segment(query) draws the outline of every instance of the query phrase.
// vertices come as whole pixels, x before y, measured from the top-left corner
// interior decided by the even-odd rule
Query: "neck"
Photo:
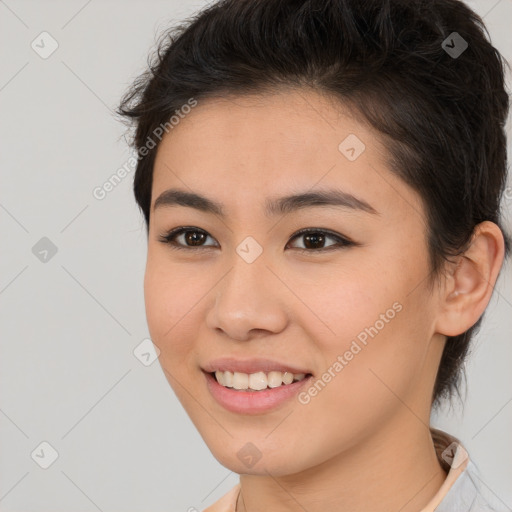
[[[360,512],[386,512],[393,510],[404,512],[417,512],[426,506],[439,489],[446,478],[446,474],[439,463],[428,427],[407,409],[403,408],[401,416],[353,447],[336,455],[319,465],[296,474],[277,477],[270,475],[240,475],[241,492],[237,502],[237,512],[265,512],[269,510],[276,512],[322,512],[326,510]]]

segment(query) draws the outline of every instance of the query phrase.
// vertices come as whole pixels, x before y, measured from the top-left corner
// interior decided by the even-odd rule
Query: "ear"
[[[504,259],[504,238],[500,229],[494,222],[484,221],[475,227],[470,245],[466,252],[458,257],[457,264],[450,270],[445,282],[441,297],[441,308],[436,324],[436,332],[448,336],[456,336],[463,333],[474,325],[484,312],[489,302]]]

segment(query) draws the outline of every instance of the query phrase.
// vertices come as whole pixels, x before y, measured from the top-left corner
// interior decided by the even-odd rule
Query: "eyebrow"
[[[377,211],[367,202],[341,190],[335,189],[329,189],[312,192],[301,193],[268,200],[266,202],[265,214],[269,216],[284,215],[302,209],[313,207],[341,207],[379,215]],[[199,194],[173,188],[165,191],[155,200],[153,210],[164,207],[181,206],[189,207],[225,218],[226,214],[222,204]]]

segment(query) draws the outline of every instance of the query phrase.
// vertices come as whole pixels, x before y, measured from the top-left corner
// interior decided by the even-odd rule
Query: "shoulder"
[[[444,486],[448,489],[441,493],[442,497],[438,505],[434,508],[434,512],[511,512],[507,506],[491,489],[484,481],[476,465],[472,460],[459,439],[443,431],[431,427],[431,433],[439,462],[448,475]]]
[[[490,489],[482,479],[477,467],[470,459],[465,469],[460,475],[452,486],[440,505],[435,510],[435,512],[451,512],[455,510],[471,512],[509,512],[510,510]]]

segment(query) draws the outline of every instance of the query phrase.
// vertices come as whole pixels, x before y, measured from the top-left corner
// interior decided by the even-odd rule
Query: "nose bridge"
[[[251,330],[264,330],[276,332],[283,328],[286,322],[284,308],[280,307],[279,300],[279,295],[275,293],[272,283],[267,281],[273,277],[267,266],[267,262],[262,248],[253,237],[247,237],[235,248],[235,252],[229,260],[230,269],[218,285],[215,296],[215,301],[208,315],[210,328],[221,328],[228,336],[234,339],[248,339]]]
[[[266,267],[267,263],[267,255],[262,246],[253,236],[246,236],[238,245],[234,247],[233,254],[228,258],[231,269],[226,278],[227,283],[224,292],[233,293],[240,293],[243,298],[249,293],[256,293],[262,291],[257,285],[259,279],[259,284],[263,283],[260,278],[269,272]]]

